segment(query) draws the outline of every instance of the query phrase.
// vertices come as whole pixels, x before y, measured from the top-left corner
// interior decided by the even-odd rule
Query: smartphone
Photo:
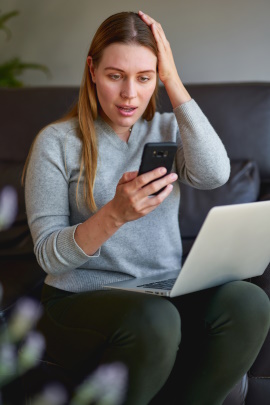
[[[159,178],[161,178],[165,176],[171,172],[172,167],[176,151],[177,151],[177,144],[174,142],[158,142],[156,143],[146,143],[144,147],[140,166],[138,175],[140,175],[153,170],[159,167],[166,167],[167,173]],[[156,195],[160,193],[166,187],[164,187],[157,192],[151,195]],[[158,179],[152,180],[154,181]]]

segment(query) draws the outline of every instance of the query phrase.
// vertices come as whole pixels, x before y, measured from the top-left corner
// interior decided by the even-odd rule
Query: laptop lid
[[[210,210],[199,233],[179,275],[170,293],[171,297],[216,286],[230,281],[247,279],[251,277],[257,276],[263,273],[270,261],[270,201],[221,206],[215,207]]]
[[[241,280],[260,275],[263,273],[270,261],[270,201],[221,206],[215,207],[210,210],[185,262],[180,272],[168,272],[157,277],[139,278],[108,284],[103,288],[112,288],[173,297],[209,288],[232,281]],[[160,281],[176,278],[171,289],[162,289],[155,287]]]

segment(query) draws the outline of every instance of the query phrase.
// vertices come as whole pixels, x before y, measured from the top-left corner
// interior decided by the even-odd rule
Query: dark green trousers
[[[44,306],[44,314],[40,322],[39,327],[46,338],[48,354],[58,363],[68,369],[88,375],[97,365],[119,361],[128,366],[129,380],[125,405],[163,404],[200,405],[221,405],[231,389],[248,370],[256,358],[269,330],[270,322],[270,305],[268,296],[259,287],[244,281],[236,281],[217,287],[171,299],[144,294],[119,291],[99,291],[79,293],[70,293],[44,285],[42,301]]]

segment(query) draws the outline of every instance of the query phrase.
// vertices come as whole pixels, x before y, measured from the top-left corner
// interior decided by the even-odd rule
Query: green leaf
[[[0,65],[0,87],[22,87],[24,84],[15,77],[21,75],[25,70],[30,69],[39,70],[46,74],[49,78],[51,75],[49,69],[45,66],[41,64],[21,62],[20,58],[14,58]]]
[[[11,36],[11,32],[10,29],[5,26],[5,23],[9,20],[15,16],[19,15],[19,11],[15,10],[14,11],[3,14],[1,15],[0,13],[0,30],[6,31],[5,32],[8,40]]]
[[[17,57],[0,64],[0,87],[23,87],[23,82],[18,80],[17,76],[21,75],[24,71],[30,69],[39,70],[46,74],[49,77],[51,77],[51,74],[48,68],[44,65],[36,63],[20,61],[22,60]],[[5,23],[15,16],[19,15],[19,11],[16,10],[3,14],[0,13],[0,30],[3,30],[6,34],[8,40],[11,36],[11,32],[8,27],[6,27]]]

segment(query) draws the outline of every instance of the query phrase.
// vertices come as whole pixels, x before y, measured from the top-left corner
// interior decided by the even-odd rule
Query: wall
[[[146,0],[119,0],[115,2],[108,0],[1,0],[1,11],[6,12],[17,8],[21,12],[20,16],[14,18],[7,24],[13,34],[10,40],[6,42],[4,33],[0,30],[0,63],[13,56],[20,56],[23,60],[41,63],[47,65],[53,74],[49,79],[42,72],[29,71],[22,76],[25,83],[31,85],[79,85],[81,78],[85,58],[92,36],[101,22],[108,16],[116,12],[124,10],[128,11],[141,9],[161,22],[172,47],[180,76],[185,83],[243,81],[270,81],[270,54],[269,50],[270,28],[269,20],[270,14],[270,0]]]

